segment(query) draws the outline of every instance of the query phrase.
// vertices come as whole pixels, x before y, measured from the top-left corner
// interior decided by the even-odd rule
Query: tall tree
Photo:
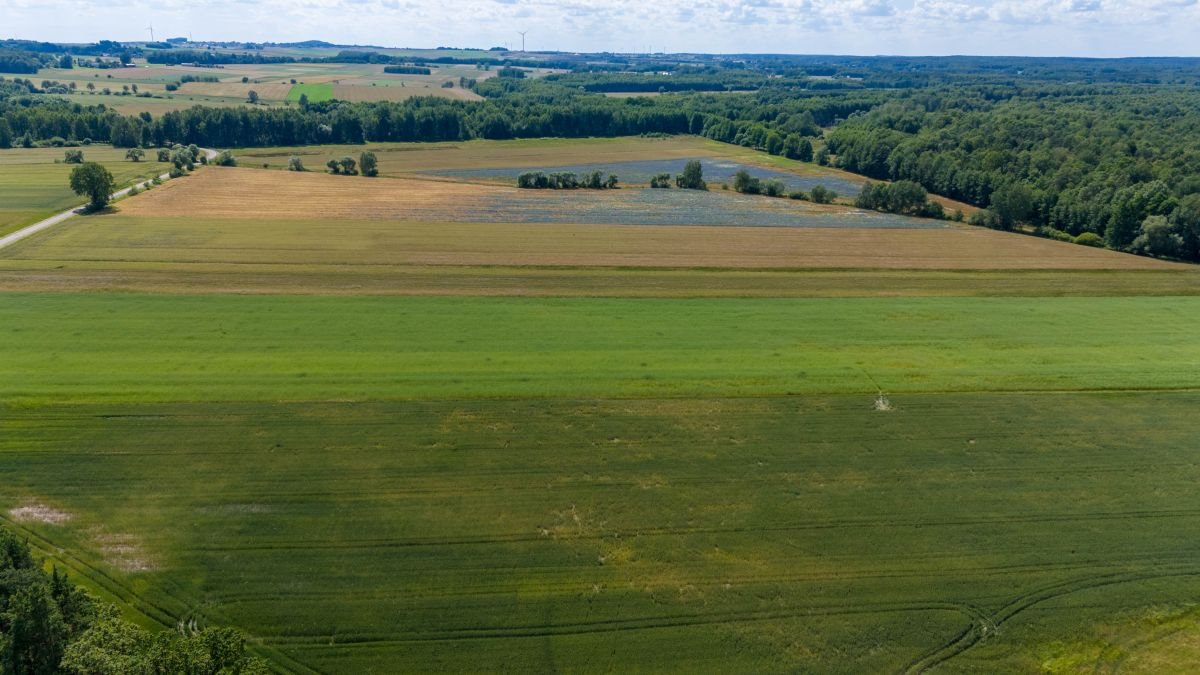
[[[70,175],[70,186],[75,193],[81,195],[85,195],[90,199],[89,207],[92,211],[103,208],[108,202],[112,193],[116,188],[114,177],[104,166],[93,162],[86,162],[75,168]]]

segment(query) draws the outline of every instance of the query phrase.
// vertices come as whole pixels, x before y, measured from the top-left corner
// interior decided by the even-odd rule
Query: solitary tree
[[[365,151],[360,154],[359,165],[362,175],[368,177],[374,177],[378,175],[376,155],[370,151]]]
[[[288,162],[288,170],[300,172],[306,171],[305,167],[304,167],[302,158],[298,156],[290,156]]]
[[[676,182],[677,186],[684,189],[707,190],[707,186],[703,178],[703,172],[700,160],[691,160],[686,164],[682,174],[677,177]]]
[[[254,90],[250,90],[248,93],[248,101],[253,104],[257,104],[259,100],[259,94]]]
[[[84,160],[83,150],[70,149],[65,151],[64,156],[64,161],[67,163],[81,164]]]
[[[115,180],[111,173],[103,166],[94,162],[87,162],[74,169],[70,175],[70,186],[76,194],[89,196],[90,202],[88,206],[89,210],[98,210],[104,207],[108,202],[111,194],[115,188]]]
[[[309,105],[309,100],[307,94],[301,93],[299,100],[299,106],[303,109],[307,109]]]
[[[145,156],[145,152],[139,148],[130,148],[126,154],[126,158],[133,162],[139,162]]]
[[[827,204],[832,202],[837,196],[836,192],[830,190],[822,185],[815,185],[810,192],[810,198],[812,202],[819,204]]]

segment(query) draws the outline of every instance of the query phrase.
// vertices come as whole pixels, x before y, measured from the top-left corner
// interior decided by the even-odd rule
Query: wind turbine
[[[151,38],[151,42],[155,42],[154,37],[153,26],[151,25],[147,28],[148,30]]]
[[[522,38],[522,48],[521,52],[525,54],[525,38],[527,31],[518,31]]]

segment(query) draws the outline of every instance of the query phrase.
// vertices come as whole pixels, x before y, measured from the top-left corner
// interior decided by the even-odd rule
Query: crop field
[[[58,212],[83,203],[86,199],[74,194],[68,186],[69,175],[75,165],[60,163],[65,153],[63,148],[0,149],[0,236]],[[125,160],[125,151],[107,146],[94,145],[81,148],[86,160],[99,162],[112,172],[119,185],[126,185],[161,174],[166,171],[167,165],[150,160],[136,163]]]
[[[198,204],[212,217],[237,217],[250,209],[253,213],[305,219],[320,202],[328,204],[324,213],[334,217],[424,221],[645,224],[650,225],[702,225],[774,227],[946,229],[947,222],[735,193],[731,191],[702,191],[634,189],[602,191],[524,191],[511,186],[473,185],[456,182],[403,178],[368,181],[361,178],[331,176],[314,171],[280,173],[242,170],[208,171],[188,181],[175,184],[148,199],[129,204],[128,215],[189,215]]]
[[[212,167],[121,203],[115,214],[84,219],[0,251],[0,273],[44,284],[47,274],[27,275],[38,270],[61,270],[61,280],[141,285],[144,274],[169,277],[168,269],[202,275],[211,272],[214,283],[234,283],[241,289],[285,287],[320,292],[354,286],[387,293],[438,293],[426,280],[407,286],[411,267],[626,268],[693,270],[929,269],[1163,270],[1180,273],[1167,287],[1190,294],[1191,267],[995,231],[762,197],[640,189],[570,194],[439,181],[350,177]],[[443,293],[459,282],[477,288],[488,280],[474,273],[455,277]],[[567,276],[557,278],[568,295],[587,292]],[[716,218],[725,213],[755,222],[738,225]],[[764,227],[782,214],[792,219],[786,227]],[[619,224],[618,219],[676,223],[667,225]],[[764,283],[776,289],[789,284],[779,278]],[[783,294],[804,294],[803,285]],[[889,293],[887,287],[858,292]],[[685,224],[686,219],[712,224]],[[1079,281],[1060,280],[1077,288]]]
[[[357,156],[363,147],[280,148],[237,153],[242,168],[210,167],[118,203],[111,214],[74,218],[0,251],[0,518],[57,565],[146,626],[172,628],[182,620],[239,627],[279,671],[302,673],[455,672],[1184,673],[1200,656],[1200,491],[1200,438],[1191,422],[1200,400],[1200,272],[1195,267],[997,231],[712,190],[535,191],[436,173],[461,169],[679,164],[692,156],[826,180],[841,173],[756,159],[733,147],[720,155],[699,139],[376,145],[384,178],[319,174],[324,157]],[[247,169],[302,153],[311,173]],[[0,154],[0,172],[41,166],[38,155]]]
[[[171,624],[179,617],[246,626],[261,650],[295,671],[462,670],[484,661],[515,670],[663,669],[851,672],[912,669],[945,661],[951,673],[1038,669],[1050,660],[1105,664],[1104,640],[1136,641],[1157,631],[1162,614],[1187,627],[1188,610],[1176,601],[1198,590],[1195,434],[1180,422],[1196,404],[1198,299],[656,300],[528,300],[2,294],[1,373],[5,503],[56,518],[17,522],[40,546],[66,548],[60,560],[155,620]],[[877,385],[889,389],[894,410],[876,412],[871,404]]]

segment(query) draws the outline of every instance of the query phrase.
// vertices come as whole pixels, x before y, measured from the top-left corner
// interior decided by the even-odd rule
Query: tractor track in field
[[[76,215],[80,215],[85,205],[80,205],[56,214],[13,232],[0,238],[0,249],[3,249],[31,236],[61,223]],[[133,188],[143,189],[155,179],[148,179],[117,191],[110,195],[110,201],[114,201],[127,195]],[[209,161],[216,158],[218,154],[214,149],[201,148]],[[164,181],[170,179],[170,173],[164,173],[156,178]]]
[[[961,633],[906,665],[900,672],[906,675],[914,675],[927,672],[962,654],[981,642],[1006,623],[1037,604],[1077,592],[1114,585],[1171,577],[1200,576],[1200,568],[1186,566],[1172,569],[1168,567],[1155,571],[1139,572],[1114,572],[1086,576],[1046,585],[1015,597],[998,610],[986,616],[978,623],[973,623]]]

